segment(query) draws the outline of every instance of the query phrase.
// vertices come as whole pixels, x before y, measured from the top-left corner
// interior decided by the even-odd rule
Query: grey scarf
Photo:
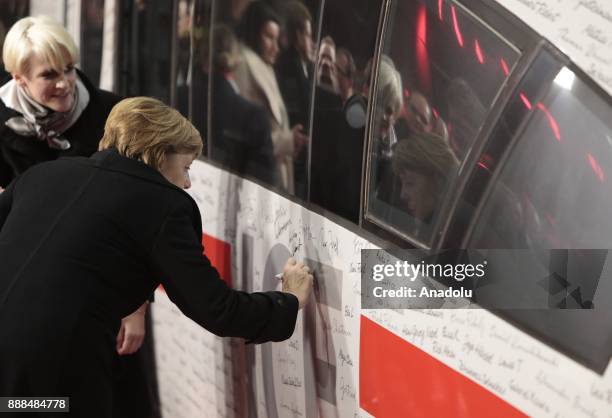
[[[45,141],[51,149],[66,150],[70,148],[71,144],[62,134],[76,122],[88,104],[90,98],[89,93],[81,80],[77,77],[76,81],[75,98],[72,108],[66,112],[55,112],[41,105],[31,98],[22,87],[18,86],[14,79],[0,88],[0,98],[6,106],[20,113],[22,115],[10,118],[4,124],[19,135],[35,137],[39,140]]]

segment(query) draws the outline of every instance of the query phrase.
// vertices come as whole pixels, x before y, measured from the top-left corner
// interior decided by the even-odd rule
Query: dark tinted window
[[[529,120],[509,158],[480,217],[472,241],[472,246],[479,247],[520,248],[612,248],[612,224],[609,220],[612,206],[612,108],[595,94],[568,68],[562,68],[542,100],[532,101],[526,96],[523,104],[530,113]]]
[[[448,1],[411,1],[393,1],[377,77],[377,91],[370,162],[367,216],[376,222],[424,244],[430,242],[443,196],[450,190],[459,168],[478,134],[488,111],[519,55],[515,49],[482,22],[456,4]]]
[[[121,55],[118,61],[120,66],[119,91],[123,96],[131,96],[142,95],[155,97],[170,104],[170,83],[172,28],[173,2],[165,0],[137,0],[121,2],[122,12],[120,46]]]
[[[28,15],[29,2],[18,0],[5,0],[0,2],[0,85],[9,79],[9,74],[5,72],[1,57],[2,47],[6,33],[17,20]]]
[[[81,2],[81,22],[80,59],[80,65],[83,71],[95,86],[99,87],[102,57],[104,14],[104,0],[87,0]]]
[[[588,310],[533,310],[505,311],[504,314],[575,359],[600,372],[608,365],[612,349],[612,336],[609,325],[612,320],[610,265],[607,255],[612,244],[612,225],[608,220],[612,205],[612,190],[609,177],[612,167],[612,109],[609,102],[604,100],[568,68],[561,68],[547,52],[537,58],[511,100],[472,175],[463,205],[476,207],[478,194],[499,170],[499,175],[490,190],[479,215],[471,239],[466,243],[469,248],[503,248],[531,249],[532,258],[522,260],[523,268],[535,271],[541,266],[545,249],[582,249],[571,253],[556,271],[564,279],[549,277],[549,300],[551,306],[563,308],[596,307]],[[529,286],[537,286],[541,283],[525,283],[515,277],[505,277],[504,292],[493,296],[500,304],[519,299]],[[507,159],[503,157],[508,144],[512,144]]]
[[[190,31],[191,42],[190,47],[190,69],[187,77],[189,88],[188,94],[179,94],[179,106],[190,115],[190,119],[201,135],[204,141],[205,146],[202,153],[207,156],[207,149],[206,145],[209,139],[208,124],[208,78],[209,66],[210,38],[212,19],[211,12],[212,0],[194,0],[193,8],[192,27]]]

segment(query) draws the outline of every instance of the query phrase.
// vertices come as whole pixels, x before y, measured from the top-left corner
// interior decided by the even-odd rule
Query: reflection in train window
[[[80,50],[81,54],[80,59],[80,67],[95,87],[99,87],[101,69],[104,19],[104,0],[87,0],[81,2],[81,29]]]
[[[124,96],[146,95],[160,99],[166,103],[170,103],[170,82],[172,27],[172,19],[173,7],[172,3],[165,0],[136,0],[122,2],[121,25],[120,55],[118,61],[122,67],[119,73],[119,93]]]
[[[208,155],[206,145],[209,139],[208,124],[208,92],[210,56],[210,40],[211,14],[212,0],[195,0],[192,22],[191,39],[191,57],[190,74],[188,77],[190,87],[188,96],[183,95],[179,95],[179,106],[189,109],[189,113],[191,121],[201,134],[205,145],[203,151],[203,155]]]
[[[525,96],[524,107],[529,105],[531,117],[509,159],[503,168],[489,200],[485,205],[470,246],[479,248],[612,248],[612,224],[608,221],[612,208],[612,186],[609,176],[612,171],[612,114],[609,107],[567,68],[562,68],[545,97],[537,102]],[[499,204],[503,197],[505,204]]]
[[[11,77],[9,74],[5,72],[1,57],[2,47],[6,33],[15,22],[21,18],[27,16],[29,13],[29,2],[20,0],[5,0],[0,2],[0,86]]]
[[[247,4],[220,3],[214,18],[213,35],[210,131],[210,157],[239,174],[253,177],[285,192],[304,197],[307,183],[307,168],[306,159],[309,139],[307,128],[310,117],[310,93],[313,53],[313,29],[317,26],[314,20],[318,13],[318,1],[301,2],[297,1],[271,3],[253,0]]]
[[[478,134],[487,113],[518,57],[519,52],[483,23],[454,3],[448,1],[412,0],[392,2],[389,24],[378,71],[369,168],[370,172],[366,216],[385,227],[397,231],[414,240],[427,244],[431,239],[440,203],[451,182],[455,179],[460,162],[465,158]]]
[[[523,324],[572,357],[601,372],[609,363],[612,352],[610,324],[612,320],[612,302],[604,287],[610,284],[610,277],[604,270],[612,243],[612,224],[609,220],[612,209],[612,114],[611,107],[571,70],[564,67],[539,88],[546,93],[539,97],[524,82],[510,106],[522,108],[529,118],[503,166],[485,202],[467,246],[471,248],[523,248],[535,250],[554,249],[579,249],[556,272],[564,279],[555,278],[555,284],[550,286],[550,299],[555,301],[555,306],[565,308],[594,306],[596,309],[580,310],[517,311],[509,313],[513,320]],[[524,294],[525,287],[516,284],[516,277],[509,277],[508,282],[513,283],[501,297],[508,299]],[[541,251],[532,251],[534,269]],[[496,132],[492,139],[505,138],[505,132]]]
[[[328,210],[356,223],[359,219],[366,111],[369,92],[369,63],[374,55],[382,1],[343,0],[325,3],[323,18],[321,40],[316,51],[317,67],[315,71],[316,83],[312,130],[310,200]]]
[[[172,104],[185,116],[190,118],[190,90],[193,75],[191,66],[192,62],[192,55],[191,42],[193,38],[193,17],[195,0],[179,0],[177,4],[175,30],[174,51],[175,59],[173,71],[173,96]]]

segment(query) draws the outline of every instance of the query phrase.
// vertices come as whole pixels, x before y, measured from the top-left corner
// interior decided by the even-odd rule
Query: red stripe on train
[[[202,244],[204,247],[204,254],[208,257],[212,264],[218,271],[221,277],[229,287],[232,287],[231,253],[231,245],[228,243],[206,234],[203,234],[202,240]]]
[[[526,415],[478,384],[421,350],[365,317],[361,315],[360,356],[360,406],[374,417],[471,417],[525,417]]]

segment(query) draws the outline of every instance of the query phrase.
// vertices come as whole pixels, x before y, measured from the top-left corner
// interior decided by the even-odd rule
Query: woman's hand
[[[298,298],[299,305],[299,309],[303,308],[308,303],[313,285],[313,276],[310,272],[309,268],[301,262],[297,262],[294,258],[289,258],[284,267],[282,278],[282,291],[291,293]]]
[[[141,346],[143,342],[145,334],[145,320],[146,308],[149,302],[145,302],[137,311],[122,319],[121,327],[117,336],[117,344],[116,348],[119,355],[126,355],[135,353]]]

